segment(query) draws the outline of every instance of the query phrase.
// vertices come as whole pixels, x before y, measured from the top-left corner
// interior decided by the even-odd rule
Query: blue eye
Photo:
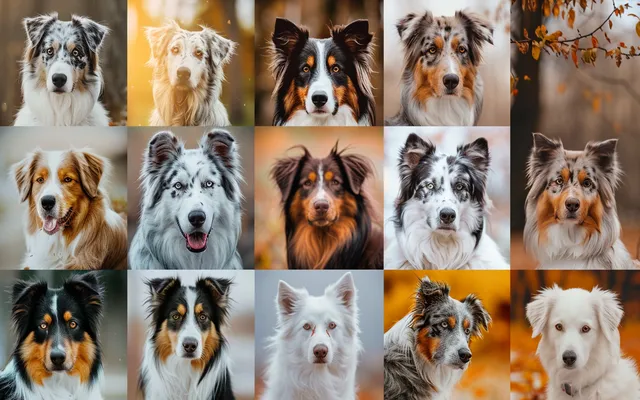
[[[176,182],[178,183],[175,183],[173,187],[178,190],[180,190],[184,187],[183,186],[180,182]]]
[[[208,188],[212,188],[214,185],[215,184],[211,181],[206,181],[205,183],[205,187]]]

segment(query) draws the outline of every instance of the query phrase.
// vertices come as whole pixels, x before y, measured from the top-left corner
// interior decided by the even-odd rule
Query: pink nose
[[[326,358],[328,351],[328,350],[327,346],[323,345],[315,345],[313,349],[314,354],[316,358],[321,359],[322,359]]]

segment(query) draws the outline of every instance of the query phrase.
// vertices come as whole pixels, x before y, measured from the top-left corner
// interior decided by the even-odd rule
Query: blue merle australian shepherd
[[[0,400],[57,400],[61,399],[78,400],[101,400],[102,364],[102,354],[98,336],[99,325],[102,317],[104,290],[95,274],[88,273],[74,276],[65,281],[61,288],[50,288],[45,281],[33,282],[19,281],[14,284],[12,290],[12,316],[17,342],[7,367],[0,374]]]
[[[165,131],[154,134],[145,151],[141,175],[143,196],[141,216],[138,229],[132,242],[128,258],[133,269],[242,269],[242,262],[236,248],[241,232],[241,198],[240,185],[243,181],[237,142],[229,132],[217,129],[204,134],[197,149],[186,149],[181,141],[170,132]]]
[[[385,267],[395,269],[509,269],[495,242],[485,233],[490,201],[487,195],[486,186],[490,160],[487,140],[481,137],[471,143],[459,146],[454,154],[439,153],[433,144],[411,133],[400,151],[398,166],[401,180],[400,191],[395,204],[395,214],[392,218],[397,233],[385,252]]]
[[[368,20],[357,20],[345,26],[334,26],[331,30],[331,37],[324,39],[310,38],[308,30],[303,27],[299,27],[287,19],[277,18],[272,38],[271,55],[271,70],[276,80],[276,84],[273,93],[276,105],[273,121],[273,125],[307,126],[340,126],[375,125],[373,88],[370,79],[372,64],[373,35],[369,31]]]

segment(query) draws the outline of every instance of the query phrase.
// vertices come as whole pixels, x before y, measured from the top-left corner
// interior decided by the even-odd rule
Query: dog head
[[[149,290],[149,313],[151,320],[153,332],[152,341],[155,347],[156,354],[163,363],[171,356],[191,362],[192,367],[202,369],[220,349],[224,342],[221,327],[225,325],[227,321],[229,308],[229,296],[231,281],[227,279],[206,277],[198,279],[195,286],[183,286],[178,278],[161,278],[153,279],[147,282]]]
[[[397,201],[397,221],[401,223],[405,214],[409,212],[411,221],[424,224],[426,228],[439,234],[450,235],[462,230],[466,232],[475,232],[481,228],[484,206],[487,201],[486,194],[486,182],[490,159],[487,141],[482,137],[471,143],[459,146],[454,156],[436,152],[436,146],[414,134],[410,134],[400,152],[398,164],[401,181],[400,194]]]
[[[309,295],[306,289],[295,289],[283,281],[279,282],[276,304],[280,329],[284,330],[284,334],[288,339],[289,351],[302,359],[306,359],[310,364],[333,365],[337,359],[343,358],[345,349],[341,347],[349,340],[353,339],[358,332],[357,317],[358,313],[357,304],[357,292],[351,273],[346,273],[335,283],[326,288],[323,296],[318,297]]]
[[[452,96],[463,97],[472,103],[477,69],[482,57],[482,47],[484,43],[493,43],[493,28],[490,22],[480,15],[465,11],[457,11],[454,17],[435,17],[428,11],[420,15],[411,13],[399,20],[396,26],[405,52],[405,64],[404,81],[412,82],[415,87],[415,96],[424,100],[435,97]]]
[[[303,27],[299,27],[287,19],[277,18],[272,36],[272,56],[271,69],[277,82],[274,94],[279,100],[281,117],[285,119],[296,111],[302,111],[320,118],[328,118],[336,114],[341,106],[349,106],[356,121],[362,113],[370,113],[373,119],[372,109],[365,99],[373,100],[370,79],[372,44],[373,35],[368,32],[369,25],[367,20],[357,20],[345,26],[336,26],[331,28],[331,39],[319,39],[309,38],[309,32]]]
[[[104,292],[96,274],[89,273],[75,276],[67,280],[61,288],[51,289],[46,282],[31,282],[19,281],[14,284],[12,290],[12,316],[15,330],[18,337],[18,350],[14,353],[18,356],[18,361],[25,370],[31,381],[39,385],[43,385],[43,380],[57,374],[79,375],[82,382],[87,383],[96,377],[97,369],[93,367],[100,363],[101,356],[98,345],[97,332],[101,316]]]
[[[222,66],[228,63],[233,55],[236,44],[220,35],[210,28],[201,27],[201,31],[190,31],[183,29],[174,21],[170,21],[161,27],[146,27],[146,33],[151,49],[151,58],[149,62],[162,77],[166,78],[172,87],[181,90],[192,90],[196,88],[205,86],[215,79],[220,81],[224,78]],[[214,76],[209,76],[210,72]]]
[[[272,169],[271,176],[277,184],[282,194],[282,200],[291,217],[297,222],[306,223],[316,227],[328,227],[338,222],[340,218],[353,218],[356,214],[358,205],[357,198],[361,193],[365,181],[373,172],[371,161],[365,157],[354,154],[344,154],[344,150],[338,151],[337,142],[327,157],[322,159],[314,158],[305,147],[299,147],[304,151],[303,156],[280,159]]]
[[[46,233],[52,235],[64,228],[74,228],[75,216],[80,215],[86,215],[90,203],[100,195],[99,191],[109,166],[107,160],[89,151],[70,150],[66,151],[44,151],[37,149],[20,162],[12,166],[11,175],[15,179],[22,202],[28,201],[30,221],[29,227],[31,234],[37,229],[41,229]]]
[[[472,338],[481,337],[483,329],[487,330],[492,318],[484,308],[480,300],[472,294],[460,301],[454,299],[449,296],[449,287],[443,283],[431,282],[428,278],[424,278],[420,283],[416,293],[415,304],[411,314],[410,328],[415,332],[415,344],[417,353],[428,363],[438,366],[444,366],[456,369],[466,369],[472,357],[469,345]]]
[[[595,287],[590,292],[582,289],[573,289],[563,290],[555,285],[551,288],[544,289],[527,305],[526,315],[533,329],[533,337],[542,336],[538,352],[546,368],[550,366],[557,370],[574,370],[579,373],[584,370],[589,362],[595,358],[594,353],[605,350],[609,355],[609,348],[619,354],[620,338],[618,330],[623,314],[622,308],[615,294]]]
[[[164,219],[172,221],[172,227],[185,239],[187,249],[192,252],[206,251],[209,235],[214,228],[215,222],[224,219],[231,219],[235,213],[241,198],[239,183],[242,180],[237,143],[231,134],[224,130],[214,130],[202,136],[199,149],[185,149],[183,144],[170,132],[160,132],[155,134],[149,142],[143,167],[143,179],[145,190],[145,209],[149,211],[159,208],[161,213],[171,217]]]
[[[562,142],[550,139],[539,133],[533,133],[533,145],[527,169],[529,193],[527,197],[527,204],[535,207],[538,228],[541,232],[552,224],[569,224],[583,227],[589,232],[600,232],[605,210],[615,208],[614,192],[620,181],[621,171],[618,164],[616,151],[617,139],[612,139],[601,142],[589,142],[583,151],[570,151],[563,148]]]
[[[108,32],[108,28],[85,17],[73,15],[71,21],[59,21],[57,13],[24,19],[23,23],[27,36],[27,44],[24,58],[25,70],[38,80],[39,84],[54,93],[69,93],[75,90],[86,90],[89,83],[96,81],[100,79],[95,73],[99,71],[98,58],[98,53],[105,37]]]

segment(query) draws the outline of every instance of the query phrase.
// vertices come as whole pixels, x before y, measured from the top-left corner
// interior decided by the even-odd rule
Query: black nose
[[[317,345],[313,347],[314,356],[319,359],[323,359],[327,357],[328,350],[327,346],[323,345]]]
[[[572,366],[575,364],[577,357],[575,352],[573,351],[565,351],[562,355],[562,357],[563,361],[566,366]]]
[[[327,103],[328,99],[327,93],[320,91],[319,92],[315,92],[312,96],[312,101],[315,106],[319,108],[323,106]]]
[[[454,222],[456,218],[456,212],[452,209],[449,208],[445,208],[440,211],[440,219],[442,223],[446,224],[450,224]]]
[[[443,83],[448,90],[452,90],[456,88],[458,86],[459,82],[459,77],[455,74],[445,74],[443,78]]]
[[[58,74],[53,74],[52,79],[53,84],[58,88],[60,88],[64,86],[67,80],[67,76],[66,75],[57,73]]]
[[[579,199],[575,198],[567,198],[565,202],[565,206],[568,211],[572,213],[576,212],[579,208],[580,207],[580,203]]]
[[[206,214],[202,211],[197,210],[195,211],[191,211],[188,215],[188,219],[191,224],[195,227],[197,228],[201,227],[204,223],[206,219]]]
[[[63,350],[55,349],[51,351],[50,356],[51,361],[53,365],[59,367],[63,365],[65,361],[66,357],[66,353]]]
[[[197,340],[194,338],[186,337],[183,342],[183,346],[185,353],[189,354],[193,354],[196,350],[198,346]]]
[[[471,360],[472,356],[472,353],[467,349],[463,349],[465,348],[458,350],[458,354],[460,359],[463,363],[467,363]]]
[[[177,71],[177,76],[179,80],[184,81],[188,80],[190,78],[191,74],[191,72],[189,68],[184,67],[180,67]]]
[[[317,214],[325,214],[328,212],[329,208],[329,202],[325,200],[317,200],[314,204],[314,208]]]
[[[55,205],[56,201],[54,196],[50,195],[46,195],[41,198],[41,205],[43,209],[47,211],[51,211]]]

